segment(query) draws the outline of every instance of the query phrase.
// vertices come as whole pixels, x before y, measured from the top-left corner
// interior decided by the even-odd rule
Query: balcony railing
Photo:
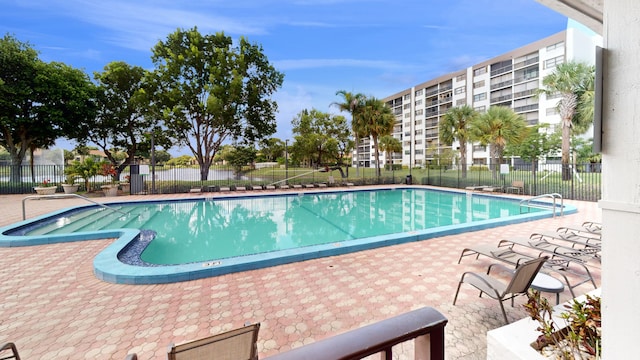
[[[495,89],[509,86],[513,84],[513,80],[508,80],[499,83],[493,84],[491,84],[491,90],[493,90]]]
[[[514,65],[514,68],[517,69],[524,67],[528,65],[536,63],[539,61],[539,57],[534,57],[536,58],[532,58],[525,61],[519,62]]]
[[[490,101],[492,103],[506,101],[512,99],[512,95],[511,94],[507,94],[509,95],[506,95],[494,97],[491,98]]]
[[[538,104],[532,104],[530,105],[529,105],[517,107],[514,108],[514,112],[521,112],[537,110],[539,106]]]
[[[496,69],[492,69],[491,74],[490,72],[491,77],[497,76],[497,75],[511,71],[512,71],[513,68],[512,65],[508,65],[508,66],[501,67]]]
[[[275,355],[265,358],[269,360],[329,360],[338,359],[351,360],[362,359],[368,356],[380,353],[384,355],[384,359],[394,359],[392,347],[399,344],[415,339],[414,344],[415,350],[414,359],[423,359],[440,360],[444,359],[444,329],[448,321],[442,314],[433,308],[425,307],[385,320],[325,339]]]
[[[527,90],[519,92],[514,93],[514,98],[524,97],[528,96],[535,95],[537,89],[529,89],[531,90]]]

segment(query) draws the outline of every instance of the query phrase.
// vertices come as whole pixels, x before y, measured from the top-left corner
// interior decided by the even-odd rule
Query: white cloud
[[[107,30],[110,35],[104,37],[106,41],[126,48],[147,51],[159,40],[165,38],[166,34],[174,32],[178,28],[191,28],[197,25],[201,32],[218,31],[224,30],[226,33],[248,35],[266,33],[266,29],[237,16],[233,18],[215,14],[217,9],[197,7],[192,7],[187,10],[180,8],[175,2],[135,1],[112,0],[108,1],[67,0],[55,2],[46,6],[65,15]]]

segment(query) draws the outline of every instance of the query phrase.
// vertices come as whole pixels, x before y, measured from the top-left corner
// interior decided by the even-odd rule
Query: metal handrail
[[[415,339],[415,359],[444,360],[445,326],[448,321],[439,311],[429,306],[412,311],[331,337],[268,357],[264,360],[296,360],[300,359],[313,360],[354,360],[361,359],[374,354],[383,353],[385,359],[393,359],[392,346]]]
[[[543,198],[549,198],[553,199],[553,207],[552,205],[554,219],[556,215],[556,199],[560,199],[560,216],[563,216],[563,212],[564,208],[563,203],[563,198],[561,194],[557,193],[550,193],[548,194],[544,194],[521,200],[519,204],[520,208],[520,213],[522,213],[522,207],[525,206],[528,208],[538,208],[547,209],[550,207],[546,205],[536,204],[531,204],[531,201]]]
[[[61,198],[65,198],[74,197],[78,198],[83,199],[89,202],[104,208],[116,212],[118,212],[124,215],[128,215],[126,213],[121,211],[117,209],[106,205],[92,200],[86,197],[82,196],[78,194],[54,194],[52,195],[33,195],[23,198],[22,203],[22,210],[23,220],[26,220],[26,207],[25,209],[26,200],[35,199],[39,199],[48,198],[52,199]]]

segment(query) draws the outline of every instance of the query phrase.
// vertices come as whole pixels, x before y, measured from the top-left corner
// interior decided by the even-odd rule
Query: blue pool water
[[[229,198],[140,202],[109,204],[118,211],[91,206],[75,208],[3,229],[0,245],[11,246],[115,237],[120,238],[94,259],[95,275],[107,281],[122,283],[163,283],[210,276],[384,246],[551,216],[551,212],[535,209],[523,215],[517,200],[469,193],[415,188],[392,189],[233,197]]]

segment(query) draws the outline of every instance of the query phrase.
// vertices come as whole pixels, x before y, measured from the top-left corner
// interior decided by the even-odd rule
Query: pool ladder
[[[26,220],[26,210],[25,208],[26,200],[35,199],[48,199],[65,198],[74,197],[82,199],[106,209],[123,214],[123,215],[127,215],[126,213],[121,211],[117,209],[106,205],[92,200],[86,197],[82,196],[78,194],[54,194],[52,195],[33,195],[23,198],[22,203],[22,210],[23,220]]]
[[[563,198],[561,194],[557,193],[551,193],[547,194],[544,194],[521,200],[519,204],[520,206],[520,213],[523,214],[522,208],[525,207],[529,209],[531,208],[548,209],[553,209],[553,216],[555,219],[556,213],[556,207],[557,209],[556,200],[559,199],[560,201],[560,216],[562,216],[564,208],[563,203]],[[548,204],[539,202],[534,204],[530,203],[534,200],[540,199],[542,198],[549,198],[553,199],[553,205]]]

